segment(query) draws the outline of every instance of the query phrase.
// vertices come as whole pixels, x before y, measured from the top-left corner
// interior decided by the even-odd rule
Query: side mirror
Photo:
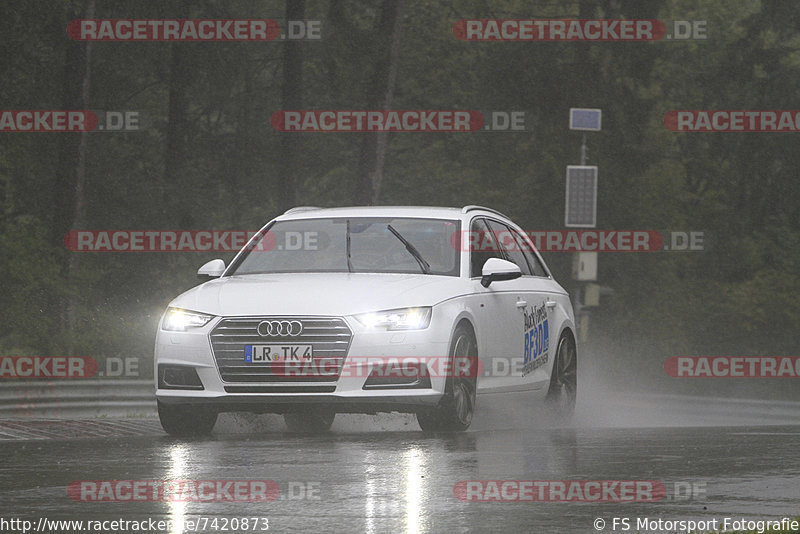
[[[522,276],[520,268],[512,262],[498,258],[489,258],[482,267],[482,271],[481,286],[488,287],[492,282],[499,281],[513,280]]]
[[[218,278],[222,275],[226,268],[225,262],[221,259],[214,259],[204,264],[197,272],[198,278],[204,281],[214,278]]]

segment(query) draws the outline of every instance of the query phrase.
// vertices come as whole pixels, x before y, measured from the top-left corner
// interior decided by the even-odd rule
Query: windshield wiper
[[[409,242],[395,229],[389,224],[386,228],[404,244],[407,251],[415,258],[424,274],[430,274],[430,266],[417,249]]]
[[[348,272],[353,272],[353,268],[351,258],[351,244],[350,225],[350,221],[348,218],[346,221],[346,254],[347,260]]]

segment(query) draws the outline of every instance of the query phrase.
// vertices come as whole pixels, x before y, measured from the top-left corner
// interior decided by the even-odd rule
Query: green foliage
[[[70,289],[64,285],[47,234],[40,221],[30,215],[22,215],[5,222],[0,237],[0,294],[2,298],[0,309],[0,346],[6,355],[23,355],[58,350],[57,339],[61,332],[61,310],[59,306],[69,294]]]
[[[589,134],[589,163],[600,165],[599,228],[705,231],[708,250],[693,253],[607,254],[600,257],[601,283],[614,289],[594,318],[595,340],[618,339],[618,361],[657,370],[663,358],[675,354],[796,354],[797,350],[800,188],[796,134],[676,134],[663,127],[664,114],[675,109],[796,109],[800,54],[792,4],[738,0],[620,2],[603,0],[588,5],[597,18],[705,19],[711,36],[705,41],[636,43],[463,42],[452,36],[453,23],[460,18],[577,17],[581,5],[544,1],[496,3],[477,1],[406,3],[393,109],[464,109],[525,112],[527,132],[415,133],[389,134],[380,204],[488,205],[507,213],[529,230],[562,229],[565,165],[577,163],[581,135],[566,128],[569,107],[602,107],[603,132]],[[280,210],[274,191],[282,181],[280,135],[299,135],[301,180],[292,184],[301,205],[349,205],[363,134],[281,134],[270,128],[269,117],[281,107],[282,43],[97,43],[92,44],[90,108],[141,112],[143,127],[138,133],[90,133],[87,154],[85,227],[89,229],[257,229]],[[53,197],[58,168],[58,134],[3,134],[0,138],[0,285],[0,353],[74,353],[91,356],[150,356],[157,317],[172,297],[195,284],[194,269],[219,253],[82,253],[77,270],[67,276],[70,253],[51,239],[54,207],[67,200]],[[322,21],[323,40],[302,42],[304,107],[315,109],[362,109],[383,36],[376,33],[381,1],[307,1],[306,18]],[[58,109],[62,100],[67,21],[85,7],[78,1],[43,10],[33,1],[15,1],[0,18],[4,72],[0,86],[5,109]],[[165,174],[172,53],[178,50],[185,67],[179,83],[186,97],[181,162],[170,179]],[[192,18],[283,18],[284,2],[194,0],[182,3]],[[119,0],[97,3],[97,18],[156,18],[169,16],[173,7]],[[546,259],[568,288],[570,256],[552,252]],[[77,331],[67,331],[64,318],[68,301],[77,302]]]

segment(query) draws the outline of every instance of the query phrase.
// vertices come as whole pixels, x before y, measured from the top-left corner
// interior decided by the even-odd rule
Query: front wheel
[[[197,436],[210,435],[217,419],[217,412],[211,409],[199,406],[185,405],[177,405],[165,404],[159,401],[157,404],[159,417],[162,427],[169,435],[180,437]]]
[[[552,370],[550,384],[547,396],[548,405],[553,416],[558,422],[566,422],[571,418],[574,412],[577,396],[577,353],[574,341],[570,333],[566,332],[560,337]]]
[[[445,394],[437,407],[421,409],[417,413],[417,420],[420,427],[423,431],[465,431],[470,425],[474,414],[476,401],[477,363],[477,344],[471,329],[464,325],[460,325],[456,330],[451,345],[450,354],[452,365],[445,384]]]

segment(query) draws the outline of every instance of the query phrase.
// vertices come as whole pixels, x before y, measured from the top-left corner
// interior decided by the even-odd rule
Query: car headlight
[[[414,308],[407,308],[387,310],[376,312],[357,315],[355,317],[361,324],[367,327],[383,327],[389,330],[406,330],[423,329],[429,326],[431,318],[431,307],[416,307]]]
[[[168,308],[162,323],[162,329],[169,331],[185,331],[189,328],[201,327],[208,323],[214,316],[211,315],[175,308]]]

